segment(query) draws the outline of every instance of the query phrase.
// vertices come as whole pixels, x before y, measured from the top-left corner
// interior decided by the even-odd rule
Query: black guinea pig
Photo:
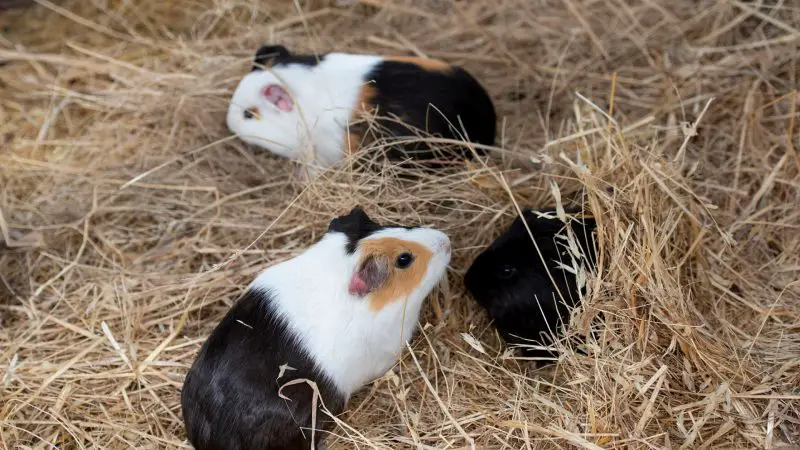
[[[289,159],[310,162],[318,168],[330,167],[373,139],[383,137],[406,138],[415,136],[417,130],[436,136],[488,145],[494,145],[496,133],[496,114],[492,100],[478,81],[464,69],[435,59],[342,53],[335,52],[319,55],[293,54],[285,46],[262,46],[256,53],[252,71],[240,81],[231,99],[227,115],[227,127],[244,141]],[[428,143],[418,142],[387,146],[385,153],[392,160],[397,161],[409,158],[431,168],[438,167],[439,156]],[[472,154],[466,148],[457,152],[460,158],[469,158]],[[475,151],[480,155],[486,153],[479,148]]]
[[[573,261],[587,269],[593,268],[596,263],[596,255],[594,231],[596,227],[595,219],[589,217],[568,219],[569,225],[558,219],[554,211],[539,212],[524,210],[523,215],[530,230],[530,235],[521,218],[517,217],[508,229],[477,257],[466,273],[464,281],[467,289],[477,302],[486,309],[501,336],[509,345],[522,347],[525,357],[546,358],[554,356],[553,352],[530,346],[551,346],[569,312],[580,300]],[[580,255],[575,259],[567,239],[567,225],[571,230]],[[531,238],[531,234],[541,254],[541,258]]]

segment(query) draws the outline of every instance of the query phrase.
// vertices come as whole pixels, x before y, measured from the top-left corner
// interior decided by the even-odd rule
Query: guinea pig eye
[[[246,109],[245,109],[243,113],[245,119],[252,119],[256,117],[257,117],[258,113],[257,109],[254,107]]]
[[[498,273],[498,277],[505,280],[509,279],[515,275],[516,273],[516,268],[510,265],[504,265],[499,269]]]
[[[412,254],[406,252],[399,255],[396,259],[395,264],[397,268],[403,269],[409,267],[412,263],[414,259]]]

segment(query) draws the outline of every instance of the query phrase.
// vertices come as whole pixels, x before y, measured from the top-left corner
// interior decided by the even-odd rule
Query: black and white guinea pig
[[[522,347],[524,356],[537,358],[552,357],[552,352],[530,347],[551,345],[571,310],[580,300],[577,278],[573,268],[583,266],[587,271],[596,265],[596,253],[594,231],[596,227],[595,219],[588,217],[568,219],[568,225],[557,218],[554,211],[538,212],[525,209],[522,216],[530,229],[530,235],[521,217],[517,217],[508,229],[477,257],[465,275],[464,284],[479,305],[485,308],[500,334],[509,345]],[[571,249],[567,236],[567,226],[571,229],[575,245]],[[532,235],[541,254],[541,258],[531,239]]]
[[[204,343],[186,378],[182,391],[183,416],[190,442],[197,450],[297,449],[310,447],[311,441],[313,390],[305,383],[283,386],[295,380],[315,381],[325,407],[334,414],[342,412],[350,396],[363,385],[386,373],[394,364],[415,330],[423,300],[444,275],[451,256],[449,238],[442,232],[430,228],[381,226],[373,221],[358,207],[348,214],[335,218],[322,239],[294,258],[270,267],[261,272]],[[321,433],[331,422],[318,410],[314,443],[321,441]]]
[[[496,115],[492,100],[478,81],[464,69],[433,59],[338,53],[328,53],[319,56],[292,54],[284,46],[263,46],[256,52],[253,70],[241,80],[232,97],[227,115],[228,128],[247,143],[264,148],[273,153],[294,160],[304,160],[322,168],[329,167],[355,151],[364,143],[375,137],[414,137],[417,130],[450,139],[466,140],[485,145],[494,145],[496,130]],[[430,167],[438,166],[436,153],[424,141],[399,147],[391,146],[385,153],[392,160],[411,158]],[[464,148],[459,153],[460,158],[470,158],[471,152]],[[376,118],[372,123],[363,119],[368,116]],[[313,149],[314,158],[308,159],[309,149]],[[478,154],[486,154],[481,149],[475,149]]]

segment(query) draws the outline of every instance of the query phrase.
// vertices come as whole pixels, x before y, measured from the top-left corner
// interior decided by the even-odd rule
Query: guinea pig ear
[[[282,86],[275,84],[264,87],[261,91],[262,96],[271,104],[283,112],[291,112],[294,108],[294,102],[291,96]]]
[[[272,65],[272,59],[291,56],[291,54],[286,47],[279,45],[266,45],[259,48],[256,53],[254,59],[254,64],[252,71],[262,70],[263,68]]]
[[[346,232],[358,230],[366,227],[377,226],[363,210],[357,206],[351,210],[348,214],[334,218],[330,223],[328,229],[330,231]]]
[[[384,257],[374,256],[369,256],[362,264],[360,268],[352,276],[348,286],[348,294],[363,297],[383,286],[388,279],[390,273],[388,260]]]
[[[373,222],[369,217],[363,210],[360,206],[356,206],[349,212],[347,216],[363,222]]]
[[[349,214],[335,218],[329,223],[328,232],[336,232],[345,234],[347,238],[347,242],[345,250],[349,254],[353,254],[360,240],[383,228],[382,226],[376,223],[369,218],[364,211],[357,207],[352,210]]]

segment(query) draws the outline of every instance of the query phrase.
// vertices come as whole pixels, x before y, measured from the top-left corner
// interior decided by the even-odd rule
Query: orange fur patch
[[[359,123],[367,115],[373,114],[375,109],[374,100],[377,94],[377,89],[367,81],[361,88],[350,118],[349,117],[348,131],[345,135],[344,147],[350,155],[355,153],[358,149],[366,134],[362,131],[365,127]]]
[[[452,70],[452,66],[440,60],[434,59],[415,57],[395,56],[397,57],[388,57],[387,60],[401,62],[412,63],[428,71],[446,72]]]
[[[371,257],[384,258],[388,260],[390,273],[384,285],[369,295],[370,308],[374,311],[378,311],[392,302],[402,300],[420,285],[427,271],[429,262],[434,254],[425,246],[415,242],[389,237],[363,241],[359,244],[362,252],[362,262]],[[395,267],[395,261],[398,256],[406,251],[414,256],[414,261],[409,267],[402,269]]]
[[[350,154],[355,153],[358,149],[361,143],[363,136],[359,133],[352,130],[345,134],[345,147]]]
[[[353,113],[354,115],[359,114],[368,113],[366,114],[372,113],[375,107],[374,104],[374,99],[377,95],[377,90],[369,80],[368,82],[361,87]]]

